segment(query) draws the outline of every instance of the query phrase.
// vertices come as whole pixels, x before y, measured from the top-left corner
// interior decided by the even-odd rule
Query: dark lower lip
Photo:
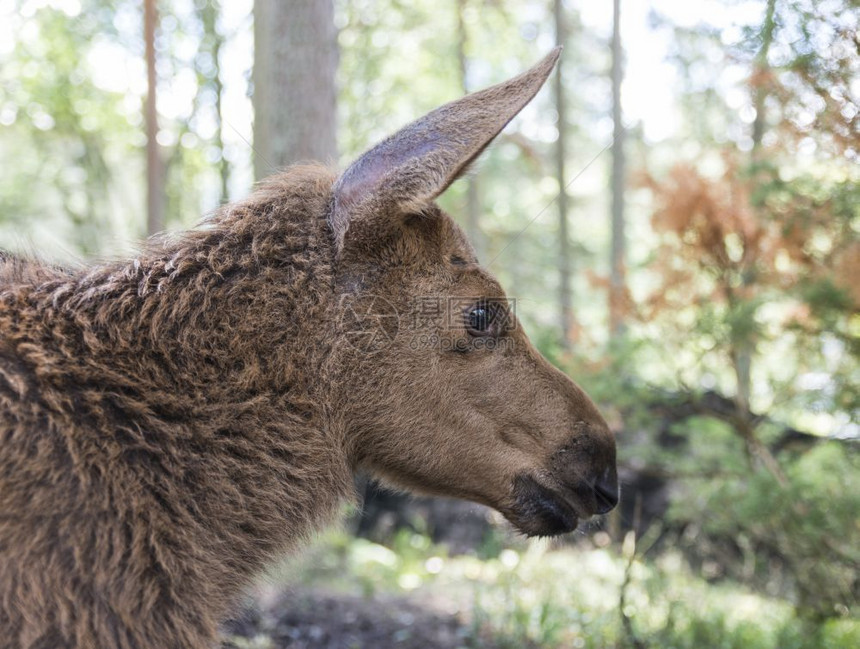
[[[520,476],[515,479],[514,494],[516,504],[515,511],[509,518],[520,531],[529,536],[555,536],[571,532],[577,528],[579,521],[578,513],[572,504],[557,492],[542,485],[530,476]]]

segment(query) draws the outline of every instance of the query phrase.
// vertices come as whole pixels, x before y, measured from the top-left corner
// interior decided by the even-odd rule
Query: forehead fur
[[[386,225],[353,233],[352,244],[340,258],[340,267],[344,269],[369,264],[380,270],[387,269],[426,269],[435,264],[476,264],[477,260],[474,251],[465,234],[449,215],[432,203],[418,212],[406,215],[394,213],[374,215],[372,221],[378,223],[382,220]]]
[[[454,259],[456,263],[477,263],[474,249],[463,231],[450,215],[442,210],[434,203],[421,213],[407,217],[404,221],[404,228],[406,236],[415,238],[429,249],[434,257],[442,256],[447,262]]]

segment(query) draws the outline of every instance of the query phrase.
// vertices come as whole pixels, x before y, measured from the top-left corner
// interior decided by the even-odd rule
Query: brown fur
[[[269,180],[246,201],[226,207],[203,228],[153,243],[134,260],[69,271],[0,255],[0,649],[211,647],[219,619],[256,574],[334,516],[341,501],[352,496],[352,474],[358,468],[412,490],[471,499],[497,508],[526,534],[556,534],[576,527],[577,518],[610,508],[616,498],[613,437],[586,395],[538,355],[519,327],[476,337],[466,331],[460,297],[480,303],[505,297],[500,286],[477,262],[460,229],[431,202],[539,89],[558,57],[556,52],[523,76],[435,111],[361,157],[340,179],[320,166],[295,167]],[[367,352],[349,341],[356,322],[345,316],[350,303],[378,295],[400,316],[398,334],[385,348]],[[418,296],[443,296],[444,321],[420,322]],[[414,346],[417,334],[435,336],[436,345]],[[493,350],[476,344],[493,338],[507,343]]]

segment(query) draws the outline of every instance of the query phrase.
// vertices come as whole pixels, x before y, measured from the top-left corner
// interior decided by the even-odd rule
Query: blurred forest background
[[[563,542],[525,541],[480,506],[381,493],[367,485],[365,510],[276,571],[225,631],[231,647],[500,647],[857,648],[860,644],[860,391],[860,4],[855,0],[412,0],[234,0],[0,0],[0,246],[63,262],[127,254],[147,232],[190,227],[221,203],[247,194],[254,180],[294,160],[314,158],[342,166],[383,136],[440,104],[525,70],[558,42],[566,45],[559,70],[538,97],[502,135],[472,176],[455,184],[441,202],[468,230],[483,263],[499,276],[537,346],[595,397],[618,435],[623,499],[616,514]]]

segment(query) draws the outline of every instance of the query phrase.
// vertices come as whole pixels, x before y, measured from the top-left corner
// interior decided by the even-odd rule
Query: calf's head
[[[426,493],[471,499],[498,509],[521,531],[530,535],[554,535],[574,530],[580,519],[608,511],[618,502],[614,437],[587,394],[543,358],[526,338],[500,285],[478,261],[462,230],[433,203],[540,89],[559,57],[557,49],[527,73],[439,108],[377,145],[354,162],[334,184],[329,219],[335,242],[339,324],[333,359],[340,369],[341,409],[354,462],[389,483]]]

